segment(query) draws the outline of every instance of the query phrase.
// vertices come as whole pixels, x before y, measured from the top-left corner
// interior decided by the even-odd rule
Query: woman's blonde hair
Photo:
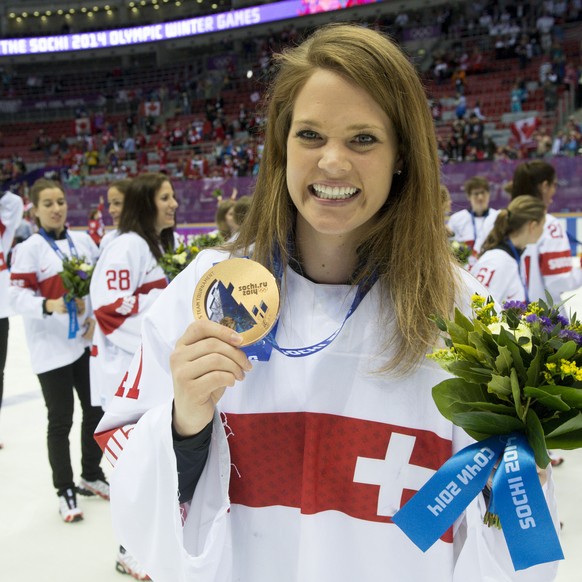
[[[362,267],[356,283],[374,272],[378,274],[383,293],[382,311],[387,328],[393,310],[399,332],[388,339],[385,348],[392,348],[384,370],[404,373],[420,363],[426,351],[436,341],[437,329],[429,317],[435,314],[448,314],[452,308],[458,285],[454,267],[451,261],[442,211],[439,164],[434,127],[425,93],[416,70],[404,53],[383,34],[355,25],[323,26],[304,43],[277,56],[278,70],[267,96],[267,107],[264,151],[251,207],[232,249],[247,252],[254,242],[254,259],[272,269],[275,254],[287,265],[295,227],[296,211],[289,195],[286,180],[286,146],[297,96],[313,73],[319,69],[329,70],[367,91],[381,107],[393,124],[397,138],[399,166],[403,173],[394,176],[387,201],[358,249]]]
[[[525,195],[518,197],[511,201],[507,208],[501,210],[496,218],[494,226],[492,230],[483,244],[481,254],[491,249],[496,247],[505,240],[512,234],[516,233],[528,223],[532,221],[539,222],[543,222],[546,214],[546,207],[541,199],[533,196]]]

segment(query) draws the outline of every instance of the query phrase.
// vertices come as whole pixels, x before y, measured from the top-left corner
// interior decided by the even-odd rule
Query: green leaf
[[[499,335],[499,344],[508,348],[513,360],[513,366],[516,370],[520,378],[525,381],[526,377],[526,373],[519,347],[515,343],[513,338],[506,330],[502,328]]]
[[[510,381],[513,399],[515,408],[518,418],[523,419],[524,415],[524,409],[521,400],[521,392],[516,370],[516,369],[512,367],[510,375]]]
[[[464,355],[466,360],[472,360],[476,363],[482,363],[483,359],[477,349],[469,345],[455,345],[455,350],[459,353]]]
[[[491,378],[491,371],[485,368],[480,367],[476,364],[471,362],[460,360],[459,360],[448,363],[446,368],[450,373],[463,379],[469,382],[478,384],[482,383],[487,384]]]
[[[573,357],[577,350],[577,346],[576,342],[572,341],[568,341],[562,345],[555,354],[552,355],[547,358],[547,362],[552,363],[557,363],[563,359],[568,360],[568,361]]]
[[[531,386],[535,386],[538,384],[538,380],[541,368],[541,364],[542,350],[538,349],[535,356],[531,362],[528,368],[526,378],[526,385]]]
[[[497,348],[495,343],[490,343],[490,336],[485,336],[474,330],[473,332],[469,332],[468,337],[470,344],[474,346],[479,351],[482,360],[484,359],[489,367],[493,367],[494,359],[497,354]]]
[[[451,421],[453,415],[457,412],[461,412],[469,410],[472,402],[485,402],[487,398],[485,390],[478,384],[469,383],[459,378],[451,378],[441,382],[432,388],[432,395],[436,405],[442,415]]]
[[[569,433],[580,431],[582,434],[582,413],[580,412],[575,413],[572,411],[564,415],[560,415],[560,417],[544,423],[544,431],[546,435],[546,439],[560,437]],[[551,448],[549,444],[547,448]]]
[[[514,415],[515,411],[514,407],[510,405],[500,403],[486,402],[471,402],[470,406],[468,411],[477,410],[492,412],[508,415]]]
[[[546,390],[539,387],[530,387],[528,386],[524,388],[524,395],[534,398],[543,406],[551,410],[566,412],[572,408],[566,403],[563,400],[559,395],[553,395],[547,392]]]
[[[497,370],[500,374],[507,375],[512,367],[513,363],[513,359],[510,350],[505,346],[499,346],[499,354],[495,361],[495,366]]]
[[[452,340],[455,344],[464,345],[468,345],[468,334],[467,330],[463,327],[459,325],[454,322],[448,322],[448,332]]]
[[[462,328],[468,332],[473,332],[474,328],[473,322],[468,318],[457,308],[455,308],[455,312],[454,321],[456,325]]]
[[[484,434],[489,436],[493,435],[506,434],[515,431],[525,430],[523,422],[514,416],[487,412],[473,411],[475,412],[461,412],[453,414],[451,421],[458,426],[469,432]]]
[[[526,418],[526,434],[528,441],[534,452],[535,459],[537,466],[543,469],[547,467],[550,462],[550,458],[547,452],[547,447],[543,429],[539,419],[535,412],[530,408],[527,413]]]
[[[447,326],[445,321],[443,317],[436,315],[435,315],[430,318],[437,326],[439,330],[443,332],[447,332]]]
[[[490,382],[488,383],[487,388],[488,392],[494,394],[499,398],[506,401],[511,402],[511,398],[512,393],[511,382],[509,376],[495,374],[492,377]]]
[[[544,385],[537,388],[547,394],[560,397],[562,401],[566,403],[570,407],[578,409],[582,409],[582,390],[575,388],[556,385]]]

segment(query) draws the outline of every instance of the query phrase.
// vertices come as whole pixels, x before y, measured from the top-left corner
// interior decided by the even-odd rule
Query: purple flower
[[[560,331],[559,336],[562,339],[576,341],[577,345],[582,346],[582,335],[572,330],[568,329],[564,329]]]
[[[556,316],[556,320],[557,324],[558,322],[564,327],[568,326],[569,324],[569,323],[568,319],[561,315],[557,314]]]
[[[522,312],[526,310],[527,306],[525,302],[515,301],[508,301],[503,304],[503,310],[516,309]]]
[[[88,277],[87,273],[84,271],[79,269],[79,270],[76,271],[76,273],[79,277],[82,280],[86,280]]]
[[[554,322],[551,318],[545,316],[541,316],[540,319],[542,326],[543,331],[548,332],[546,333],[551,333],[551,332],[557,324],[558,323]]]
[[[535,323],[539,321],[539,317],[535,314],[531,314],[527,316],[526,317],[526,322],[531,324]]]

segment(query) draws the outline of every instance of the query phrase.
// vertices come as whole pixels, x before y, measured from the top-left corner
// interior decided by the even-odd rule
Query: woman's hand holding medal
[[[216,404],[222,396],[226,388],[233,386],[237,380],[244,380],[245,372],[252,369],[252,365],[243,351],[239,349],[243,341],[241,335],[228,328],[215,322],[202,320],[191,323],[177,343],[170,357],[170,364],[174,388],[174,400],[173,423],[175,431],[182,436],[191,436],[198,433],[212,420]]]

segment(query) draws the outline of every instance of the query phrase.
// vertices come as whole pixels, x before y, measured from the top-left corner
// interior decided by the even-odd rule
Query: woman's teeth
[[[317,184],[312,186],[313,193],[319,198],[326,199],[346,199],[351,197],[355,195],[358,191],[358,189],[353,187],[332,187]]]

